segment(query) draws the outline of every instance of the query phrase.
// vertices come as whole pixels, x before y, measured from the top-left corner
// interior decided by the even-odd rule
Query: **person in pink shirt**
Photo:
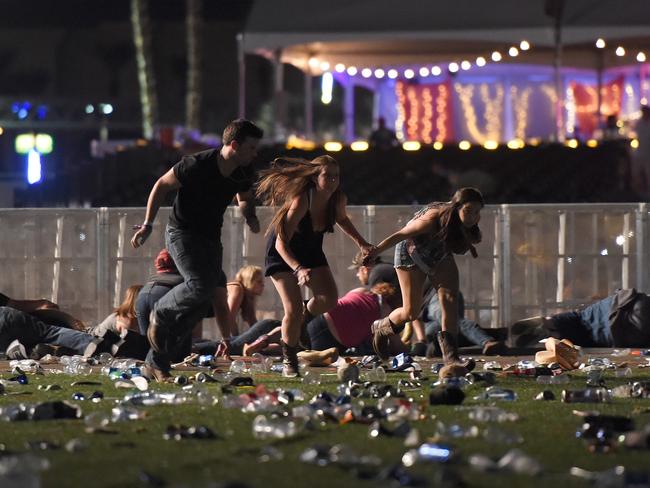
[[[365,288],[357,288],[350,291],[338,300],[336,306],[328,312],[317,316],[307,324],[307,331],[310,335],[312,350],[323,350],[333,347],[338,348],[341,352],[351,348],[355,349],[356,355],[373,354],[371,325],[375,321],[385,316],[399,305],[399,297],[394,286],[388,283],[382,282],[376,284],[369,290]],[[396,353],[408,351],[408,347],[401,342],[399,335],[395,335],[395,340],[392,346]]]

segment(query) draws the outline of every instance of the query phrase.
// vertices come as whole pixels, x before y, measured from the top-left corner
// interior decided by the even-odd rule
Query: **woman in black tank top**
[[[338,296],[335,282],[322,249],[323,236],[325,232],[332,232],[335,222],[355,242],[364,253],[369,253],[372,248],[355,228],[346,213],[346,198],[339,188],[339,165],[331,156],[320,156],[311,161],[296,159],[276,159],[268,170],[262,172],[258,187],[258,194],[267,205],[280,206],[269,227],[266,251],[266,275],[271,277],[283,303],[284,315],[282,323],[283,375],[289,377],[298,375],[297,349],[301,329],[307,317],[327,312],[336,305]],[[300,286],[308,286],[312,291],[313,297],[304,305],[302,299]]]

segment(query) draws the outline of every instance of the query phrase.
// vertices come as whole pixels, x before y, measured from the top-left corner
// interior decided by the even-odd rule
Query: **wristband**
[[[305,269],[305,267],[301,265],[299,265],[293,270],[293,274],[295,275],[299,274],[298,273],[301,269]]]
[[[145,227],[152,228],[153,224],[154,223],[145,221],[142,225],[142,227]]]

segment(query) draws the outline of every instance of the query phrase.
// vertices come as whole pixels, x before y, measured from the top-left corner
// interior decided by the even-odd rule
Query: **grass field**
[[[214,405],[201,404],[194,398],[186,404],[135,407],[147,413],[145,419],[108,424],[109,433],[87,433],[84,419],[9,422],[0,420],[0,441],[6,451],[27,452],[49,459],[50,467],[41,473],[41,487],[103,487],[168,486],[207,487],[237,481],[252,487],[306,486],[311,487],[390,486],[392,482],[379,479],[379,472],[399,463],[406,450],[403,438],[389,437],[370,438],[368,425],[353,423],[342,425],[332,422],[316,423],[293,438],[278,440],[258,440],[253,437],[251,425],[256,414],[223,408],[221,385],[205,382],[204,387],[220,400]],[[648,450],[634,451],[619,447],[608,453],[591,453],[575,433],[581,422],[572,410],[594,410],[602,413],[631,416],[639,429],[650,423],[650,399],[616,399],[606,404],[573,404],[556,401],[535,401],[534,396],[544,389],[552,389],[558,399],[563,389],[584,389],[586,374],[575,372],[567,385],[539,386],[533,378],[499,376],[496,385],[516,390],[519,399],[513,402],[497,402],[498,407],[520,414],[519,421],[492,425],[523,437],[523,442],[513,445],[488,441],[482,435],[488,424],[469,421],[467,411],[453,406],[428,406],[430,384],[437,379],[429,373],[429,364],[422,362],[427,377],[421,389],[405,392],[414,401],[426,404],[424,420],[410,422],[418,430],[421,443],[435,434],[438,422],[466,426],[478,425],[479,437],[444,440],[454,448],[455,460],[443,466],[433,463],[416,465],[406,471],[421,477],[426,486],[440,486],[440,480],[447,480],[447,486],[577,486],[590,486],[586,482],[569,476],[571,466],[598,471],[623,464],[628,470],[650,470]],[[129,390],[115,388],[109,377],[98,374],[76,377],[46,371],[45,375],[28,375],[28,385],[10,384],[0,399],[0,406],[56,400],[67,400],[80,406],[85,416],[97,412],[109,412]],[[545,471],[537,477],[500,472],[484,473],[472,470],[467,463],[468,456],[480,453],[496,459],[515,446],[542,463]],[[308,446],[344,444],[360,454],[378,456],[381,466],[356,469],[335,465],[321,467],[301,462],[298,457]],[[333,370],[321,368],[321,385],[303,385],[300,380],[285,380],[275,373],[254,375],[255,383],[272,388],[298,388],[304,391],[306,401],[323,390],[336,394],[338,383]],[[215,440],[165,440],[162,436],[170,424],[205,425],[218,434]],[[631,381],[650,380],[650,369],[632,368],[632,377],[618,378],[609,370],[604,376],[608,389]],[[479,385],[470,385],[463,406],[488,405],[486,401],[473,400],[484,388]],[[73,394],[81,392],[88,396],[98,389],[106,395],[101,402],[73,401]],[[283,456],[282,460],[259,461],[262,449],[271,444]],[[28,442],[46,441],[62,447],[43,451],[29,449]],[[81,449],[71,453],[63,447],[72,439],[81,439]],[[181,391],[178,385],[151,385],[151,389],[163,391]],[[101,385],[69,386],[79,379],[98,381]],[[0,364],[3,380],[12,377],[7,362]],[[407,374],[387,374],[387,382],[394,384]],[[42,391],[38,385],[58,384],[61,390]],[[238,393],[253,392],[251,387],[235,388]],[[377,400],[363,399],[366,404],[374,404]]]

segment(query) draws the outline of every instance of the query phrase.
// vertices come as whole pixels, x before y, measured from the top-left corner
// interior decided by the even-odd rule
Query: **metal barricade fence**
[[[648,282],[648,209],[645,203],[624,204],[558,204],[486,206],[482,213],[481,227],[484,238],[477,248],[480,257],[456,256],[467,315],[485,327],[504,326],[521,317],[548,314],[577,307],[608,295],[618,288],[635,287],[643,292]],[[91,325],[100,321],[123,299],[125,290],[132,284],[144,283],[154,271],[153,260],[164,244],[164,234],[169,208],[160,209],[151,237],[144,246],[136,250],[130,246],[133,225],[142,223],[144,208],[57,209],[0,209],[0,292],[15,298],[48,298]],[[244,263],[264,267],[265,233],[250,233],[238,208],[232,206],[225,214],[222,236],[224,251],[223,268],[230,280]],[[347,207],[352,221],[369,242],[377,242],[404,225],[418,207],[369,205]],[[341,295],[358,285],[355,271],[347,269],[358,249],[339,229],[325,237],[325,252]],[[258,318],[281,316],[281,303],[271,283],[267,282],[266,290],[258,302]],[[261,207],[258,211],[263,230],[269,224],[273,209]],[[206,336],[216,337],[216,327],[211,319]],[[392,263],[393,254],[391,249],[382,257]]]

